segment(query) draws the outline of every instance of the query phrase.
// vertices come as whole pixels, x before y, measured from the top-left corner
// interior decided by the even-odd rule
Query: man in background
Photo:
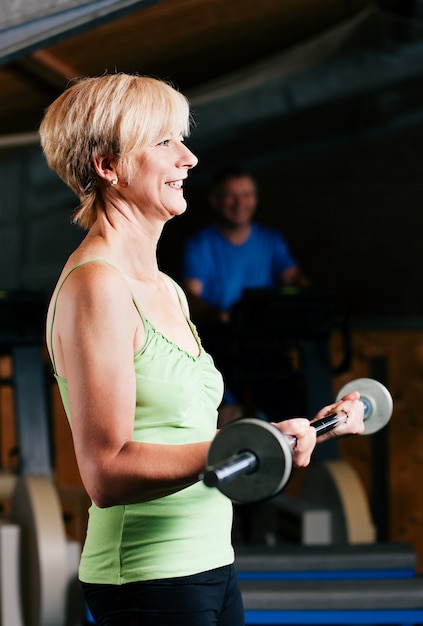
[[[204,344],[214,357],[225,378],[226,388],[224,401],[220,411],[221,424],[241,416],[242,408],[233,374],[234,364],[231,352],[230,323],[234,307],[241,299],[244,289],[275,287],[279,285],[306,287],[309,281],[301,272],[282,235],[275,230],[253,221],[258,202],[257,187],[253,177],[242,169],[233,167],[218,172],[213,181],[209,196],[209,203],[214,212],[215,222],[197,233],[188,241],[185,249],[183,271],[184,286],[190,303],[192,317],[201,329]]]

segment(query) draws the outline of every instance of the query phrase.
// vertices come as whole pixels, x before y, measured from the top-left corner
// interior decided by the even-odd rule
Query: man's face
[[[234,226],[243,226],[248,224],[251,220],[255,212],[257,204],[257,196],[254,182],[247,176],[227,179],[221,186],[217,193],[211,196],[210,203],[212,207],[224,221]]]

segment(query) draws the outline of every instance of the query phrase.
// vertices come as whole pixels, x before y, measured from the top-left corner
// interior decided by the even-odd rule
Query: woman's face
[[[138,197],[137,203],[143,213],[156,214],[167,220],[176,215],[182,214],[186,209],[186,201],[183,195],[183,184],[188,175],[189,170],[197,164],[198,159],[186,146],[183,141],[183,137],[178,133],[171,132],[142,154],[134,157],[136,161],[133,178],[130,185],[131,193],[136,193]]]

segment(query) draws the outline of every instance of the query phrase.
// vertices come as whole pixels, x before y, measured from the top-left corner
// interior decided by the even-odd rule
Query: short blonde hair
[[[135,152],[140,153],[176,128],[185,136],[189,134],[190,120],[188,99],[167,82],[151,77],[117,73],[103,76],[77,79],[47,109],[39,129],[41,144],[48,164],[79,198],[80,205],[73,214],[73,221],[88,230],[96,220],[98,207],[102,205],[101,179],[96,173],[93,163],[94,156],[107,156],[115,159],[124,178],[130,184],[132,173],[129,161],[130,155]]]

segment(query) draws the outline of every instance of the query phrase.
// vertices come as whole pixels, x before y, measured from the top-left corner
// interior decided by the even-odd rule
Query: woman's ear
[[[114,181],[118,180],[118,175],[115,161],[109,157],[103,156],[101,155],[93,157],[93,162],[94,168],[98,176],[110,184]]]

